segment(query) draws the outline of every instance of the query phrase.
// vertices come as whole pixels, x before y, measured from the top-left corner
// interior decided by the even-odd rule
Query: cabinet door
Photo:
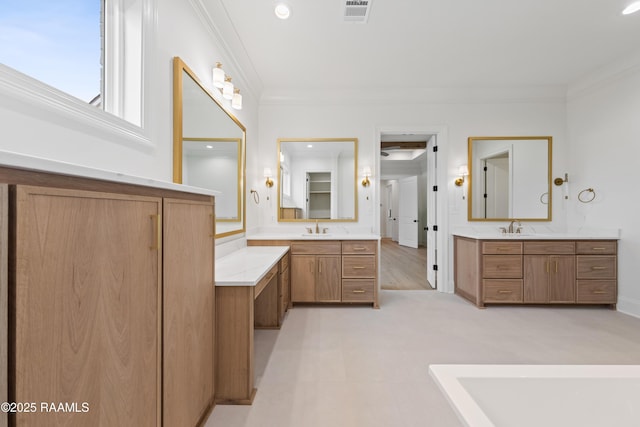
[[[329,302],[341,302],[341,256],[317,256],[317,262],[316,290],[315,293],[316,301]]]
[[[549,285],[549,302],[558,303],[574,303],[576,299],[575,257],[570,255],[566,256],[550,256],[549,259],[550,280]]]
[[[89,411],[85,412],[56,412],[16,413],[15,425],[133,426],[160,426],[160,360],[161,344],[160,279],[161,253],[159,249],[161,200],[156,198],[21,186],[16,189],[16,215],[15,308],[15,402],[87,402]]]
[[[292,302],[311,302],[315,301],[315,289],[316,259],[316,255],[291,255],[291,296]]]
[[[7,376],[8,370],[8,355],[7,351],[8,333],[8,186],[5,184],[0,184],[0,344],[0,402],[8,402],[8,380]],[[0,427],[6,427],[8,424],[7,413],[0,410]]]
[[[168,426],[179,425],[196,425],[202,416],[207,413],[214,400],[214,278],[213,274],[214,246],[214,218],[213,203],[171,199],[164,199],[163,246],[164,261],[163,274],[163,424]]]
[[[549,300],[549,257],[545,255],[524,255],[524,303],[547,303]]]

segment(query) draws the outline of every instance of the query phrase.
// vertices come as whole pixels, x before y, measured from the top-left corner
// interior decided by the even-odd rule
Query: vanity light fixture
[[[240,90],[233,85],[231,77],[227,75],[222,68],[222,64],[217,61],[212,73],[212,85],[220,90],[223,98],[231,101],[231,106],[233,109],[240,110],[242,109],[242,95],[240,95]]]
[[[622,13],[624,15],[629,15],[634,13],[640,10],[640,1],[637,1],[632,3],[625,8]]]
[[[559,177],[554,179],[554,181],[553,181],[556,186],[561,186],[563,183],[568,182],[568,173],[565,173],[564,175],[564,179]]]
[[[465,165],[461,165],[459,168],[459,173],[458,171],[459,176],[454,182],[456,186],[461,186],[464,184],[465,180],[465,176],[468,176],[469,172],[468,171],[468,167],[465,163]]]
[[[276,16],[280,19],[285,20],[289,18],[291,13],[291,9],[289,5],[283,2],[278,2],[275,7],[274,11]]]
[[[265,185],[269,188],[273,187],[274,183],[272,179],[270,178],[273,176],[270,168],[264,168],[264,177],[266,178]]]
[[[371,175],[371,169],[369,166],[365,166],[363,169],[363,174],[364,178],[362,181],[362,185],[363,187],[367,187],[370,185],[370,181],[369,178]]]
[[[237,110],[241,110],[242,108],[242,96],[240,93],[240,89],[236,88],[234,88],[234,93],[233,95],[231,104],[232,108],[236,109]]]
[[[225,81],[225,73],[220,62],[216,62],[216,66],[213,70],[213,86],[217,88],[223,88]]]

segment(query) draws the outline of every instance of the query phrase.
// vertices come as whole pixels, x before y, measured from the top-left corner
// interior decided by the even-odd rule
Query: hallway
[[[381,289],[388,290],[433,290],[427,281],[426,276],[427,250],[423,245],[417,249],[402,246],[390,239],[381,239]]]

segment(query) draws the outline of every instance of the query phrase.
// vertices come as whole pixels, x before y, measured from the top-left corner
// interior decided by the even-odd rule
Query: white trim
[[[640,300],[634,299],[635,298],[623,297],[619,296],[616,308],[619,312],[635,317],[640,318]]]
[[[28,113],[40,119],[56,123],[60,121],[71,124],[70,129],[85,131],[88,125],[92,130],[100,132],[112,142],[119,142],[123,139],[128,144],[151,149],[155,146],[151,141],[145,130],[122,119],[84,102],[64,92],[39,81],[0,63],[0,105],[9,110],[19,110],[17,102],[21,105],[28,107]]]

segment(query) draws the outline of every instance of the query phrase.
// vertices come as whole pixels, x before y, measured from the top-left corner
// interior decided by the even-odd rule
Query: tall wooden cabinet
[[[80,413],[35,411],[15,414],[16,425],[108,425],[161,426],[160,402],[161,380],[161,282],[160,271],[162,256],[160,245],[162,201],[158,198],[22,186],[16,187],[15,300],[13,311],[15,326],[15,343],[13,361],[15,376],[15,390],[10,400],[18,402],[87,402],[88,411]]]
[[[73,411],[16,413],[9,416],[10,425],[128,426],[197,425],[213,406],[214,364],[213,197],[163,189],[0,167],[0,182],[9,182],[7,202],[7,186],[0,186],[0,227],[10,226],[7,234],[3,229],[0,238],[0,306],[8,286],[8,368],[7,396],[2,401],[25,402],[67,402],[73,405]],[[8,269],[2,269],[8,258]]]
[[[5,184],[0,184],[0,402],[8,402],[8,352],[7,348],[8,336],[8,216],[8,186]],[[6,412],[0,411],[0,427],[5,427],[9,424]]]
[[[213,204],[204,202],[164,198],[163,252],[164,256],[163,271],[163,422],[165,426],[183,425],[194,426],[205,416],[213,403],[214,395],[214,320],[215,292],[213,284],[214,237],[215,231]]]

